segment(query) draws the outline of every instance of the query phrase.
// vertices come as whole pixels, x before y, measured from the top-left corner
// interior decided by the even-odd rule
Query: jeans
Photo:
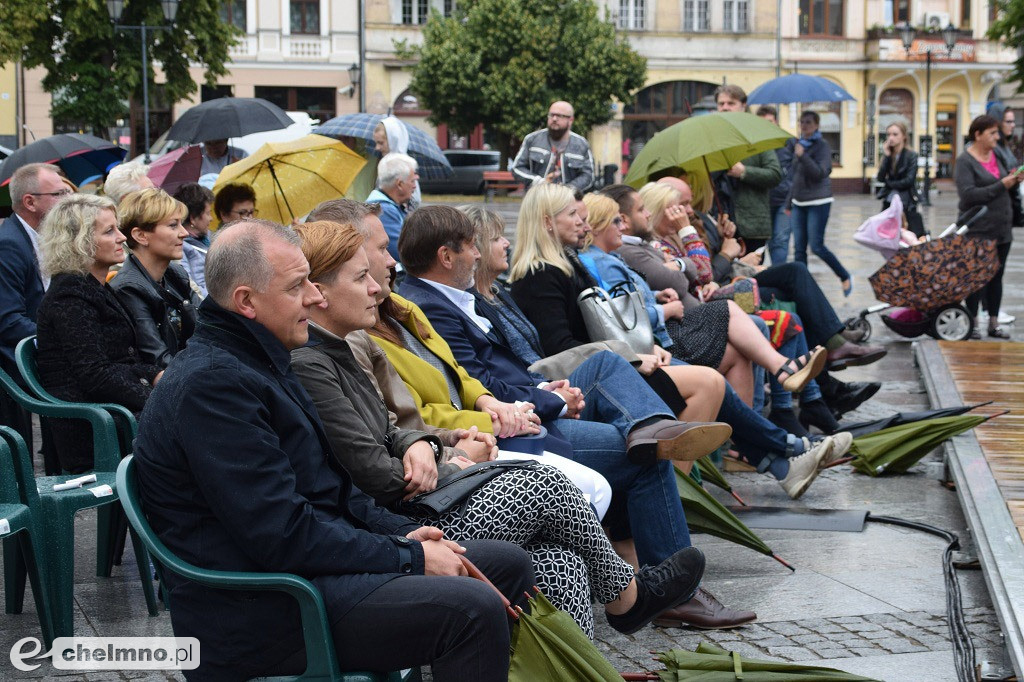
[[[848,280],[850,275],[837,258],[825,245],[824,236],[831,208],[831,203],[812,206],[802,206],[792,205],[792,230],[794,242],[794,260],[807,264],[807,247],[809,242],[812,252],[824,261],[840,280]]]
[[[580,419],[614,425],[623,438],[640,422],[653,417],[672,419],[677,417],[668,406],[647,384],[635,368],[620,356],[609,351],[601,351],[585,360],[568,378],[571,385],[577,387],[582,391],[585,403]],[[560,420],[560,426],[566,420]]]
[[[808,347],[805,335],[800,331],[779,347],[779,353],[788,358],[798,357],[808,351]],[[792,408],[792,393],[783,389],[780,383],[773,376],[770,380],[772,402],[772,408],[787,409]],[[811,380],[805,387],[801,394],[802,402],[808,402],[822,398],[820,389],[815,381]],[[802,326],[802,322],[798,315],[793,313],[793,323]]]
[[[752,409],[758,412],[762,412],[765,404],[765,393],[764,388],[766,376],[766,370],[756,364],[752,364],[753,374],[753,390]],[[756,326],[761,332],[765,338],[770,340],[770,333],[765,321],[755,314],[749,316]]]
[[[787,263],[792,230],[791,217],[785,213],[785,206],[781,205],[772,209],[773,213],[773,220],[772,235],[768,242],[768,249],[771,265]]]
[[[597,471],[608,479],[613,491],[613,504],[605,521],[612,524],[618,500],[624,499],[639,562],[643,565],[656,565],[678,550],[692,545],[671,462],[659,459],[654,465],[638,465],[629,461],[625,455],[626,445],[623,436],[610,424],[584,420],[561,419],[558,426],[573,445],[572,459]]]
[[[805,263],[791,262],[772,266],[755,275],[763,301],[769,301],[773,297],[794,303],[803,322],[807,344],[811,347],[825,344],[828,339],[842,330],[843,326],[824,294],[807,269]]]

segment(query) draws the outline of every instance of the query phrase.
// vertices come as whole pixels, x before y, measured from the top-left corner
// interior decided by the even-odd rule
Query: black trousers
[[[465,577],[407,576],[388,581],[336,621],[332,617],[332,632],[340,665],[343,670],[391,671],[430,665],[434,679],[440,682],[470,680],[484,682],[508,680],[510,621],[497,594],[483,582]],[[531,592],[535,582],[530,555],[518,546],[502,541],[477,540],[461,542],[467,549],[466,555],[512,602],[526,608],[524,592]],[[304,668],[304,654],[298,654],[274,669],[296,673]]]
[[[966,306],[973,317],[977,317],[979,305],[984,303],[983,307],[989,312],[990,318],[989,328],[995,327],[997,323],[995,321],[999,313],[1003,291],[1002,281],[1012,242],[997,245],[997,254],[999,265],[997,272],[984,288],[966,298]]]

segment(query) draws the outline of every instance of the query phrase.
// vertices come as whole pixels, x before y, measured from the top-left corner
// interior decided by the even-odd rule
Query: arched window
[[[629,156],[635,156],[639,148],[655,134],[671,125],[692,116],[717,110],[712,96],[718,84],[696,81],[672,81],[652,85],[637,92],[635,101],[625,107],[623,117],[623,140],[629,142],[631,149]]]

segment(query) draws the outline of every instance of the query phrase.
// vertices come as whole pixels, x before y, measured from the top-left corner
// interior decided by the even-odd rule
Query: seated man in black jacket
[[[289,351],[306,343],[309,310],[324,300],[308,279],[309,267],[292,230],[264,221],[250,221],[225,228],[209,252],[206,269],[209,298],[200,306],[200,327],[185,351],[175,356],[142,415],[135,450],[142,503],[156,533],[173,552],[190,563],[214,570],[296,573],[310,579],[322,592],[342,669],[392,670],[432,664],[435,680],[506,680],[509,661],[509,629],[501,602],[489,586],[467,577],[460,555],[465,554],[510,597],[518,597],[535,582],[529,555],[514,545],[495,541],[449,542],[437,528],[421,526],[378,507],[356,487],[334,458],[313,404],[289,368]],[[186,674],[189,679],[246,679],[257,675],[291,673],[304,667],[302,631],[296,601],[283,593],[225,591],[204,587],[168,573],[165,581],[175,635],[198,637],[202,644],[201,668]]]

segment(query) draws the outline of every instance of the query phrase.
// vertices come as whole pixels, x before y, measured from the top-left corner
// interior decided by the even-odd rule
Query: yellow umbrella
[[[293,219],[307,214],[322,201],[342,197],[367,161],[337,140],[319,135],[311,134],[289,142],[273,142],[262,145],[253,155],[223,168],[214,186],[215,193],[229,183],[246,183],[253,188],[260,217],[284,224],[290,224]]]

